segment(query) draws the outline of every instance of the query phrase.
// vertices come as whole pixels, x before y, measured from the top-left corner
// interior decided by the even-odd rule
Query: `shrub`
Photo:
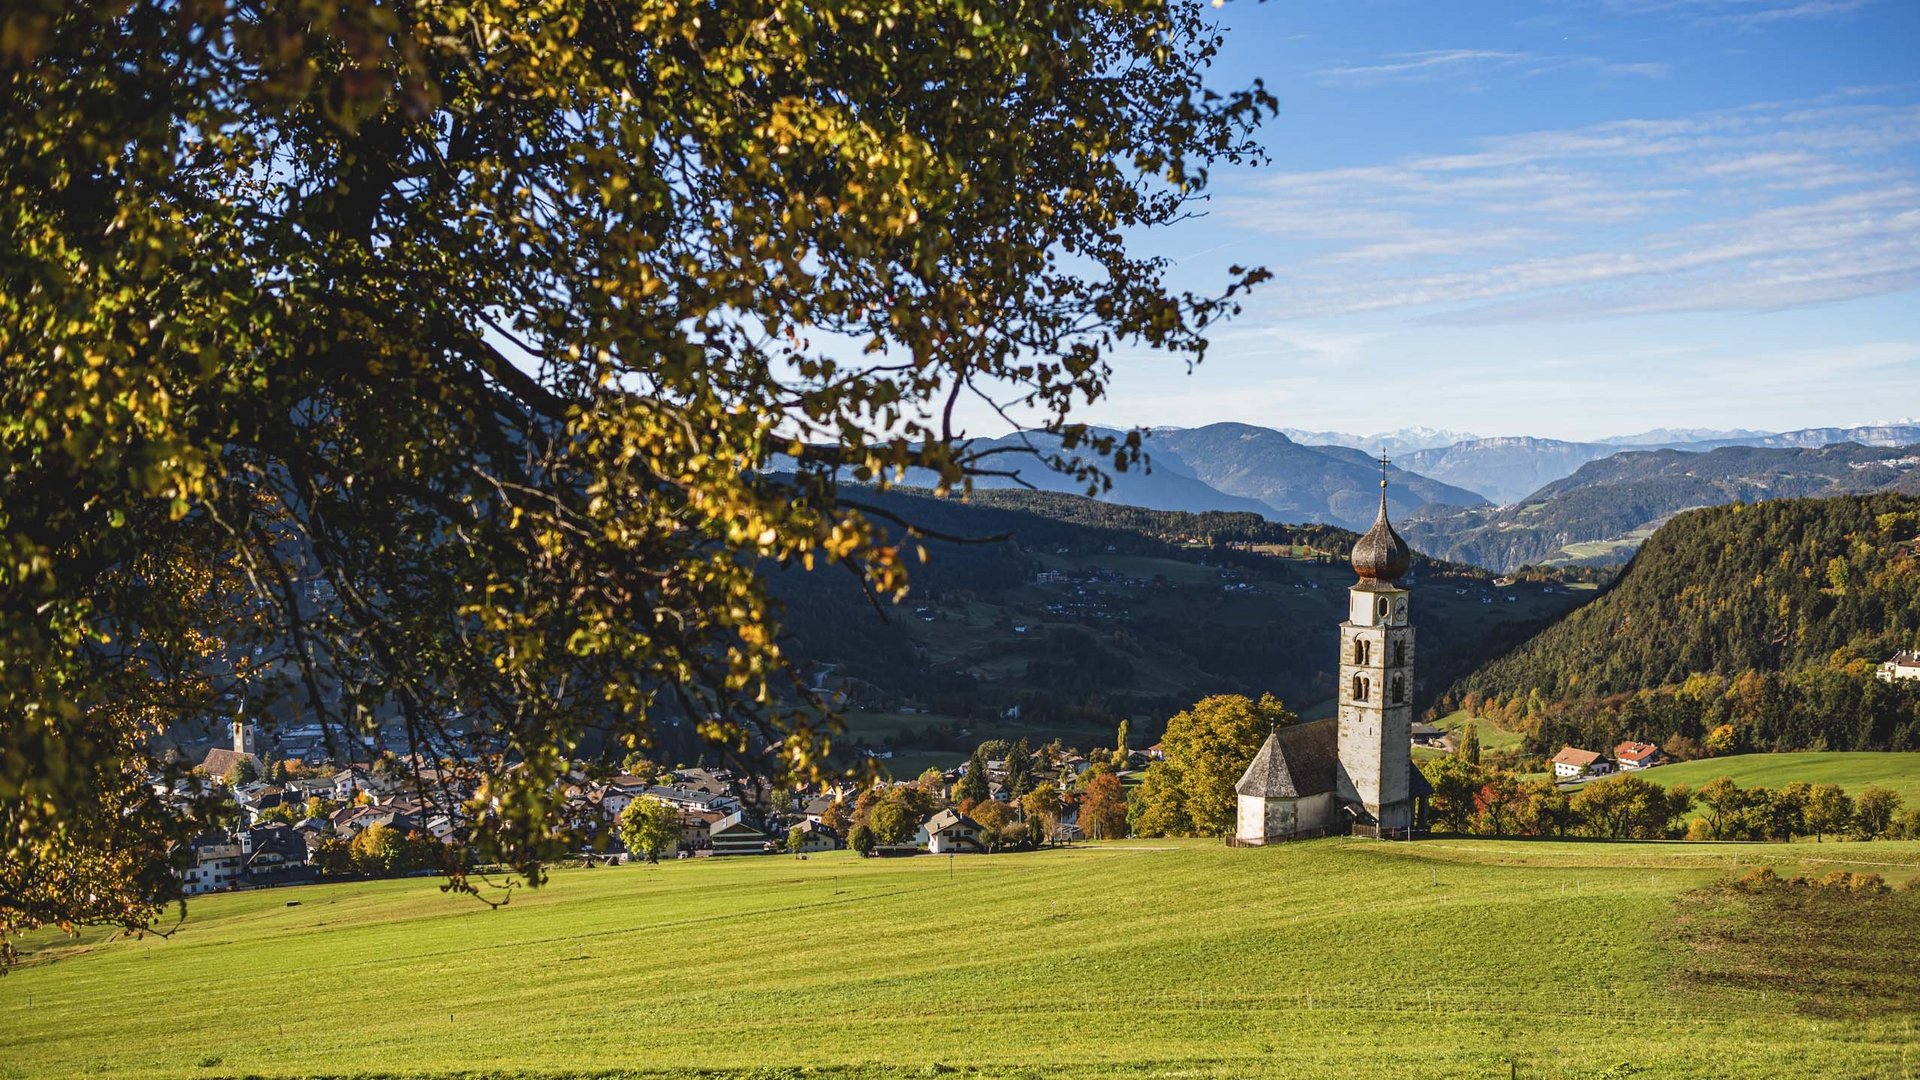
[[[1891,891],[1880,874],[1871,872],[1862,874],[1853,874],[1849,886],[1851,892],[1871,895],[1884,895]]]
[[[1736,886],[1749,891],[1757,891],[1778,886],[1781,880],[1771,865],[1764,865],[1753,868],[1741,875],[1736,881]]]

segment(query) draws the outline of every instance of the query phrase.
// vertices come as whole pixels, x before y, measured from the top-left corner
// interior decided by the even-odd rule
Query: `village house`
[[[245,853],[237,840],[226,833],[210,833],[197,838],[191,844],[195,862],[183,874],[183,893],[191,896],[230,889],[241,881],[244,870]]]
[[[934,854],[985,853],[985,846],[982,840],[982,827],[972,819],[955,809],[949,808],[936,813],[922,827],[926,840],[927,850]]]
[[[1434,748],[1441,748],[1445,746],[1447,733],[1442,729],[1430,724],[1416,722],[1411,725],[1411,744],[1419,746]]]
[[[1555,779],[1563,781],[1606,775],[1612,771],[1612,764],[1601,753],[1566,746],[1553,759]]]
[[[1885,682],[1892,683],[1897,681],[1920,680],[1920,651],[1909,650],[1897,653],[1878,667],[1876,677]]]
[[[843,840],[834,830],[814,820],[805,820],[794,826],[801,836],[801,841],[797,851],[801,853],[812,853],[838,850],[844,846]]]
[[[770,850],[767,834],[746,821],[742,813],[736,811],[713,823],[709,831],[708,841],[714,856],[753,854],[767,854]]]
[[[257,827],[243,831],[239,837],[243,858],[244,875],[250,885],[274,885],[312,880],[314,875],[309,864],[308,838],[306,832],[284,825]]]
[[[1619,769],[1625,771],[1635,771],[1660,765],[1664,759],[1662,752],[1653,744],[1629,741],[1621,743],[1615,747],[1613,755]]]

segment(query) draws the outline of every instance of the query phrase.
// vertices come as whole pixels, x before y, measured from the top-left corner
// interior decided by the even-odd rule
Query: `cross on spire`
[[[1389,463],[1389,459],[1383,450],[1379,458],[1381,474],[1380,485],[1380,497],[1381,511],[1384,516],[1386,506],[1386,491],[1388,484],[1387,474]]]

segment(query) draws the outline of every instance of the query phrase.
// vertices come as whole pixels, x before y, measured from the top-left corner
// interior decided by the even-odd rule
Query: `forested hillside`
[[[1617,737],[1666,742],[1687,754],[1745,749],[1920,749],[1915,713],[1920,693],[1875,680],[1872,670],[1885,656],[1920,644],[1920,497],[1886,494],[1818,500],[1784,500],[1687,512],[1658,530],[1608,592],[1514,651],[1460,681],[1452,697],[1523,732],[1538,751],[1564,742],[1609,748]]]
[[[1809,449],[1729,447],[1702,453],[1671,449],[1617,454],[1582,466],[1572,475],[1548,485],[1512,506],[1497,509],[1435,510],[1407,523],[1403,531],[1410,543],[1437,556],[1505,571],[1546,560],[1608,559],[1624,561],[1647,532],[1680,510],[1744,501],[1831,496],[1889,490],[1920,494],[1920,448],[1867,447],[1849,443]]]

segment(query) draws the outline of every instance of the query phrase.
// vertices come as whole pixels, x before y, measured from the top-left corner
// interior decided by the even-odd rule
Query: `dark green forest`
[[[1743,750],[1833,749],[1843,750],[1920,749],[1920,693],[1876,680],[1873,669],[1891,653],[1920,645],[1920,497],[1885,494],[1724,506],[1680,514],[1657,532],[1608,591],[1521,647],[1460,680],[1441,704],[1458,703],[1522,732],[1536,752],[1550,752],[1563,744],[1608,747],[1623,737],[1663,743],[1685,756]]]

